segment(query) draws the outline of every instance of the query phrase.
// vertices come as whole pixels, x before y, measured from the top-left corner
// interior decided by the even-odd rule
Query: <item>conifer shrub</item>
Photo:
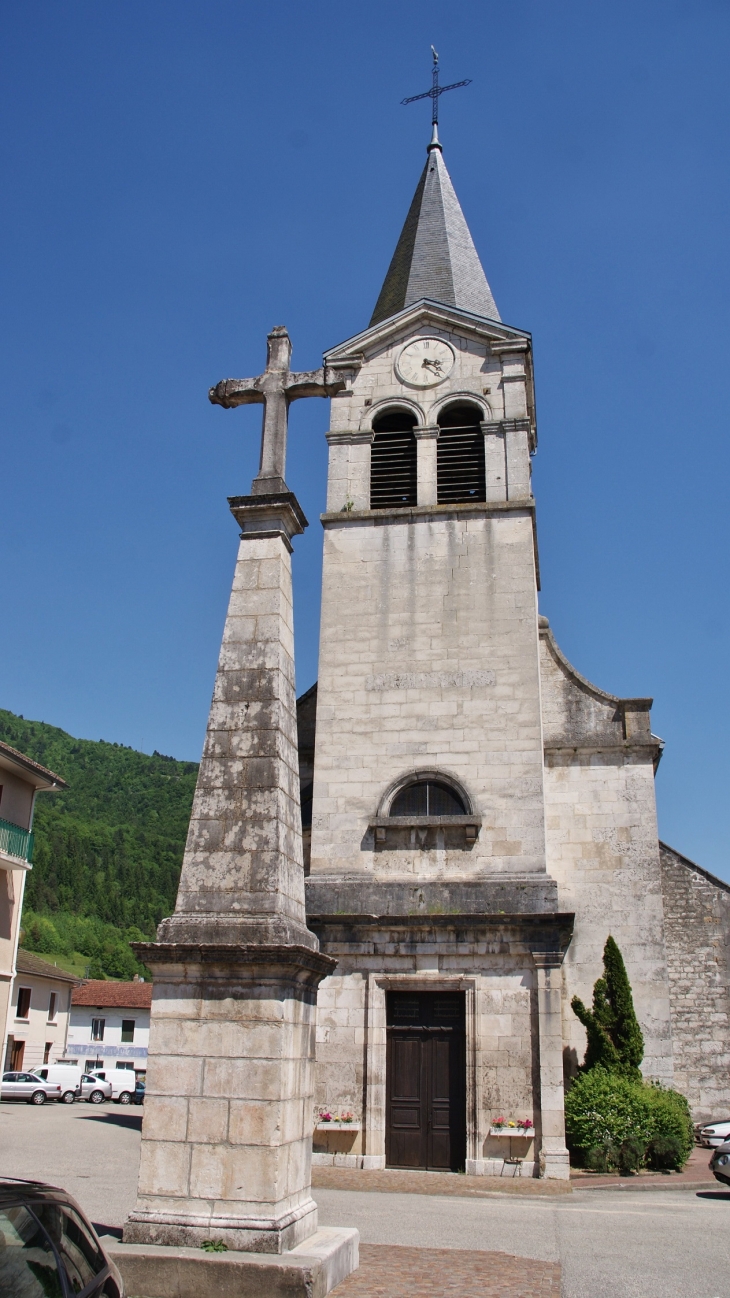
[[[592,1009],[575,996],[570,1004],[587,1031],[586,1058],[565,1100],[566,1137],[572,1161],[596,1171],[620,1170],[623,1174],[634,1172],[646,1164],[657,1170],[681,1170],[694,1145],[694,1132],[686,1097],[657,1083],[644,1083],[640,1070],[644,1049],[643,1036],[634,1009],[630,983],[620,950],[610,935],[603,950],[604,975],[594,983]]]
[[[613,937],[609,935],[603,953],[604,975],[594,983],[592,1009],[588,1010],[577,995],[571,1002],[572,1009],[586,1029],[587,1047],[583,1070],[599,1066],[637,1080],[642,1079],[639,1069],[644,1053],[643,1035],[635,1014],[630,983],[621,953]]]

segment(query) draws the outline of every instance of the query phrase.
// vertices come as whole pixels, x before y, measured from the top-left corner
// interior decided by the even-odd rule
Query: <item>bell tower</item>
[[[538,570],[529,462],[536,444],[530,335],[502,323],[435,137],[368,329],[326,354],[326,364],[346,382],[332,403],[324,563],[310,889],[314,910],[335,890],[338,908],[399,912],[449,906],[450,891],[458,885],[459,905],[485,904],[485,892],[499,912],[515,887],[528,890],[541,910],[554,889],[546,874],[537,613]],[[421,786],[443,790],[441,814]]]
[[[311,865],[306,883],[308,923],[338,967],[318,990],[318,1100],[329,1108],[350,1107],[361,1122],[345,1155],[315,1131],[314,1161],[344,1157],[363,1167],[409,1166],[499,1174],[506,1150],[489,1125],[502,1110],[533,1114],[524,1137],[523,1174],[568,1177],[563,1114],[561,976],[574,916],[559,913],[557,885],[547,868],[537,593],[538,569],[530,463],[536,440],[530,335],[502,322],[449,176],[435,126],[427,159],[368,328],[326,354],[325,365],[341,382],[331,401],[327,511],[325,515],[321,628],[312,804]]]

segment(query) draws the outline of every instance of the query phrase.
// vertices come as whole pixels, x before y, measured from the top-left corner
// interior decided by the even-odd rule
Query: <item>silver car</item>
[[[730,1141],[722,1143],[719,1147],[714,1149],[710,1161],[709,1166],[717,1180],[726,1186],[730,1185]]]
[[[0,1097],[3,1102],[14,1099],[21,1100],[38,1105],[44,1104],[47,1099],[57,1100],[61,1098],[61,1086],[57,1084],[52,1084],[42,1080],[30,1073],[22,1072],[7,1072],[3,1074],[0,1090]]]
[[[701,1144],[706,1147],[713,1148],[717,1148],[730,1138],[730,1121],[720,1121],[707,1125],[702,1126],[699,1133],[699,1139]]]
[[[77,1097],[88,1101],[93,1104],[98,1104],[112,1097],[112,1084],[89,1074],[83,1074],[76,1092]]]

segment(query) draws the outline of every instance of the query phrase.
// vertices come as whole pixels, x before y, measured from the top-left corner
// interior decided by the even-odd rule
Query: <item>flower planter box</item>
[[[318,1120],[315,1125],[315,1130],[330,1130],[359,1131],[362,1124],[354,1122],[328,1121]]]
[[[508,1137],[512,1138],[516,1137],[529,1138],[533,1138],[535,1133],[534,1127],[526,1128],[518,1127],[510,1128],[506,1127],[502,1128],[497,1128],[491,1127],[489,1133],[490,1136],[501,1137]]]

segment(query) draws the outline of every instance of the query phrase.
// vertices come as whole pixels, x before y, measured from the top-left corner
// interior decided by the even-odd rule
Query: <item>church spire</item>
[[[500,316],[444,161],[435,121],[426,164],[420,179],[370,322],[371,327],[424,297],[459,308],[499,322]]]

